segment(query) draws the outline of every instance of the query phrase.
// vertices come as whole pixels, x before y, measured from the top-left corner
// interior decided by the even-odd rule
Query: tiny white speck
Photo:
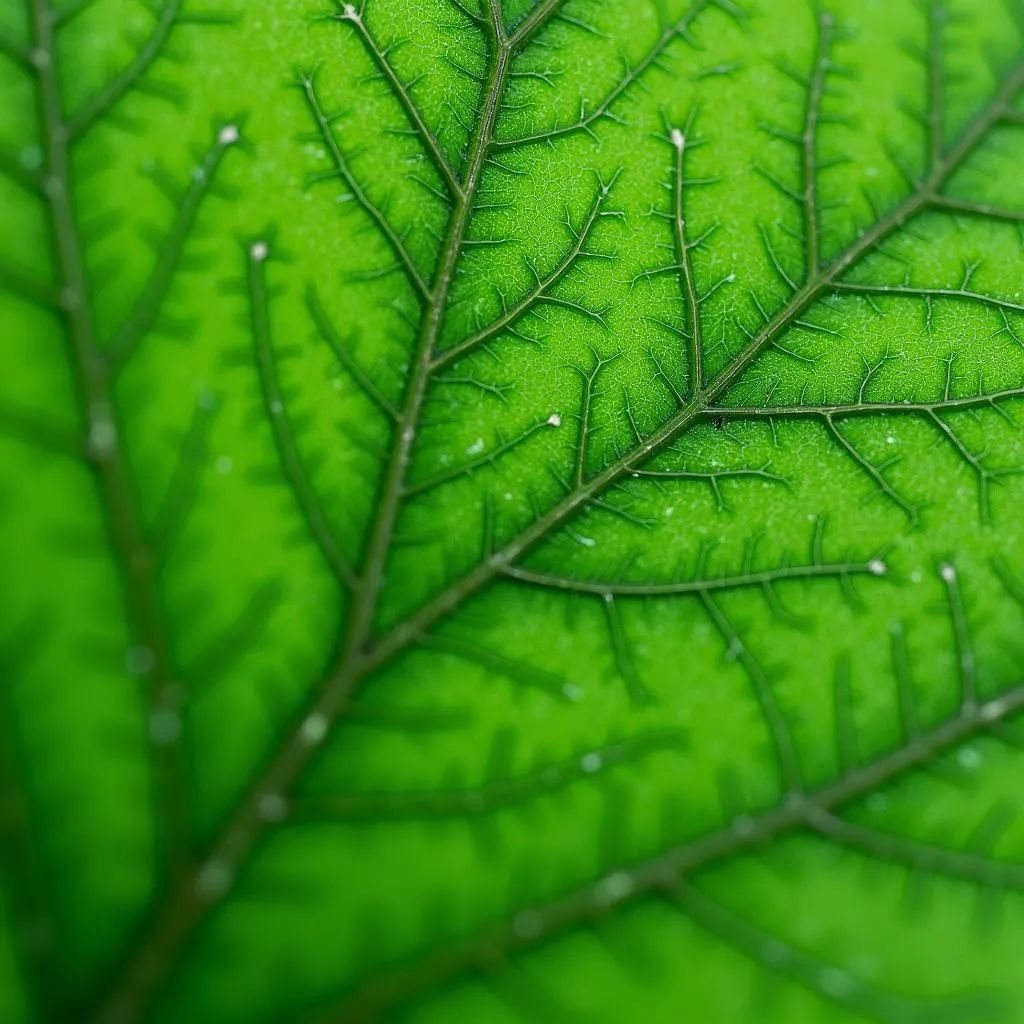
[[[891,445],[896,443],[896,439],[893,435],[886,436],[886,443]]]
[[[599,771],[602,766],[602,757],[597,753],[591,752],[586,754],[581,758],[580,765],[581,769],[587,773],[593,773]]]
[[[955,567],[949,564],[944,564],[940,569],[941,578],[948,583],[952,583],[956,581],[957,575]]]
[[[218,135],[218,141],[223,145],[231,145],[235,143],[239,140],[239,130],[237,126],[233,124],[223,126]]]
[[[216,471],[223,475],[230,473],[233,467],[233,459],[229,456],[224,455],[217,458],[215,465]]]
[[[258,803],[258,815],[266,822],[280,822],[287,816],[287,803],[282,795],[275,793],[267,793],[262,796]]]
[[[214,898],[221,896],[227,891],[233,880],[233,872],[229,864],[221,861],[211,860],[204,865],[197,874],[195,885],[198,892],[204,896]]]
[[[993,700],[982,706],[980,710],[980,716],[983,720],[990,721],[996,720],[1000,718],[1006,713],[1008,706],[1006,702],[1002,700]]]
[[[547,422],[550,426],[557,427],[561,426],[562,421],[559,414],[555,413],[548,418]]]
[[[680,152],[685,148],[685,138],[682,132],[677,128],[673,128],[670,133],[671,142]]]
[[[267,243],[263,241],[259,241],[250,246],[250,253],[251,259],[255,262],[262,262],[266,260],[269,254],[269,248]]]
[[[326,716],[318,711],[306,717],[300,728],[300,737],[308,746],[313,746],[321,742],[326,736],[328,729],[328,721]]]
[[[483,438],[478,438],[475,442],[465,449],[465,454],[470,455],[475,455],[484,451],[485,445]]]
[[[599,881],[595,887],[595,896],[599,901],[608,903],[617,902],[628,897],[633,891],[635,887],[633,880],[630,875],[624,872],[616,872]]]
[[[513,500],[513,494],[510,492],[505,492],[504,496],[504,500],[509,501]]]
[[[961,766],[968,769],[973,769],[978,767],[981,762],[981,756],[976,750],[970,747],[965,747],[958,752],[957,759]]]
[[[95,414],[90,425],[89,440],[89,446],[91,451],[98,456],[109,456],[117,446],[117,432],[116,427],[108,412],[102,411]]]
[[[575,535],[575,537],[579,543],[587,547],[594,547],[596,544],[596,540],[592,538],[581,536],[583,535]]]
[[[415,430],[410,427],[405,429],[402,433],[402,438],[406,443],[410,443],[414,440],[415,436]]]
[[[343,17],[353,21],[358,21],[359,17],[358,13],[354,5],[350,3],[346,3],[343,7]]]
[[[887,570],[887,566],[885,562],[879,559],[874,559],[868,562],[868,569],[871,574],[878,576],[886,575]]]
[[[671,517],[675,511],[674,507],[670,506],[665,509],[664,513],[665,517]]]
[[[820,974],[818,979],[819,985],[822,991],[834,997],[843,997],[848,996],[855,990],[856,985],[852,977],[846,973],[834,968],[826,968]]]

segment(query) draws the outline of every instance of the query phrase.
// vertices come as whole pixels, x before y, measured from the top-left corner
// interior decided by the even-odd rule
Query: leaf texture
[[[1024,741],[1024,293],[1024,8],[1015,0],[644,0],[374,0],[325,8],[322,1],[13,0],[0,11],[0,294],[5,359],[0,384],[0,680],[0,1018],[16,1022],[539,1021],[1024,1022],[1024,825],[1019,814]]]

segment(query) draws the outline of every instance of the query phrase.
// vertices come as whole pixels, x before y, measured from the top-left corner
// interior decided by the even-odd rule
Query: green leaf
[[[377,0],[325,9],[323,0],[16,0],[0,9],[0,548],[0,1019],[13,1022],[516,1021],[1024,1022],[1024,822],[1018,814],[1024,740],[1024,293],[1024,8],[1015,0],[643,0]]]

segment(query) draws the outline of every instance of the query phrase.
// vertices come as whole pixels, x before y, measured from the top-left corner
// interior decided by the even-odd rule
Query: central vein
[[[490,71],[485,89],[482,112],[471,140],[468,162],[448,224],[427,304],[421,320],[414,365],[400,412],[400,418],[360,574],[360,584],[353,601],[346,646],[346,666],[354,666],[365,652],[371,632],[416,435],[432,373],[432,362],[444,324],[449,294],[498,116],[507,84],[511,47],[500,21],[492,18]]]

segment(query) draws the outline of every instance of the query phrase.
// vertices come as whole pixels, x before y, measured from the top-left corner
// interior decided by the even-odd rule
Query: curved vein
[[[644,734],[583,752],[578,756],[544,766],[511,778],[489,780],[479,786],[456,790],[392,793],[365,793],[302,798],[294,803],[288,820],[293,822],[318,821],[361,821],[443,819],[485,816],[535,799],[545,794],[565,789],[581,780],[602,775],[612,768],[637,762],[656,752],[681,750],[685,743],[685,732],[667,730]]]
[[[838,578],[856,575],[880,575],[880,565],[876,560],[862,563],[855,562],[782,567],[774,569],[713,578],[656,584],[635,584],[619,582],[583,580],[511,566],[504,570],[505,576],[534,586],[604,597],[649,597],[735,590],[788,580],[824,578]]]

